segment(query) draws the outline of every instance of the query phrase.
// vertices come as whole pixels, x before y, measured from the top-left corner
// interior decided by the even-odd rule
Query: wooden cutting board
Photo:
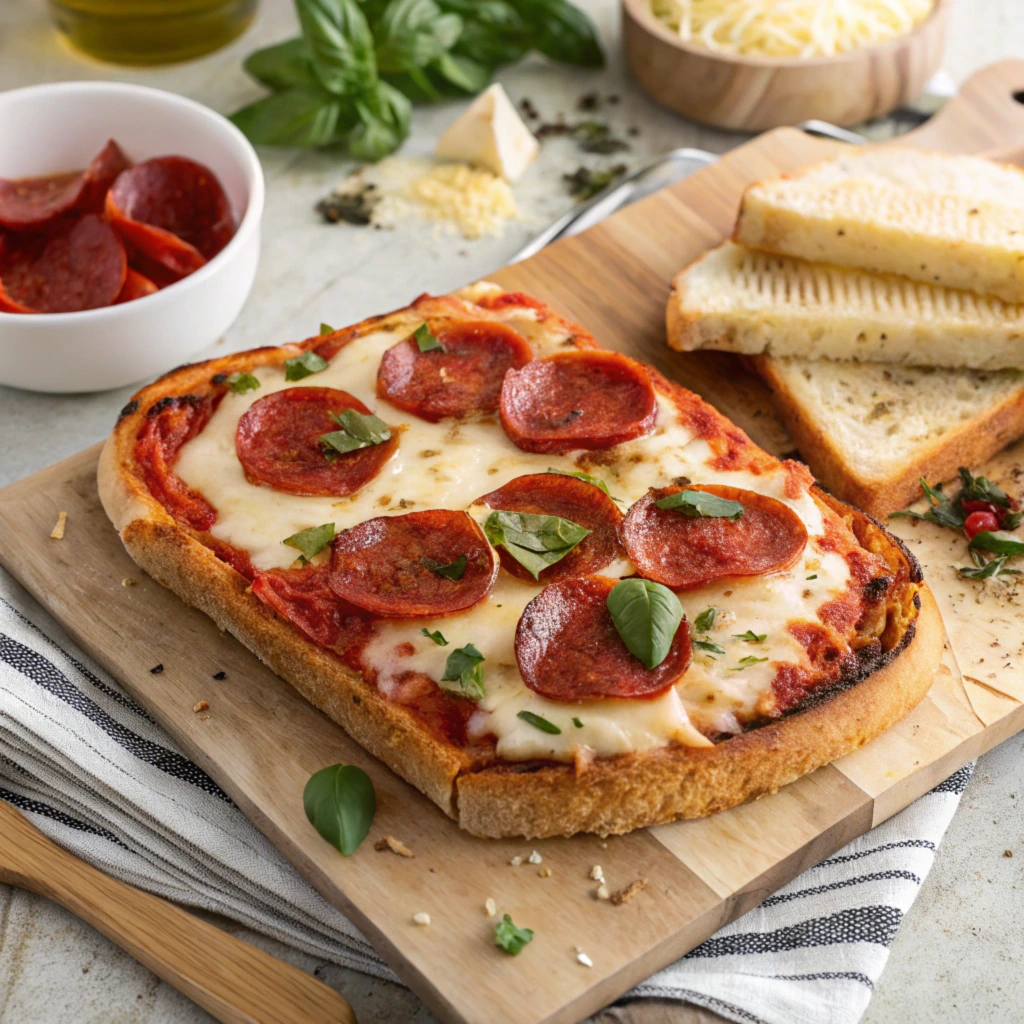
[[[576,1021],[606,1004],[833,851],[905,806],[956,769],[1024,727],[1024,685],[1009,667],[990,674],[977,666],[992,643],[1020,626],[979,622],[956,595],[964,589],[948,571],[949,541],[931,528],[905,528],[934,579],[953,643],[929,696],[911,715],[870,745],[762,800],[701,821],[662,826],[603,841],[591,836],[535,842],[478,840],[462,832],[423,797],[384,768],[212,622],[149,579],[127,557],[100,507],[94,482],[97,447],[0,491],[0,559],[89,652],[137,698],[326,898],[354,920],[386,961],[445,1021],[485,1024]],[[834,153],[840,147],[782,128],[737,149],[716,165],[493,277],[507,288],[527,290],[587,325],[603,343],[649,361],[718,405],[767,449],[782,453],[792,448],[762,386],[729,356],[672,354],[664,344],[663,311],[673,273],[728,233],[744,185]],[[1024,87],[1024,62],[1009,62],[977,75],[949,107],[910,138],[915,144],[963,152],[986,151],[1024,143],[1024,109],[1011,95]],[[340,761],[367,769],[378,793],[378,813],[368,842],[346,859],[318,837],[302,813],[302,788],[313,771]],[[537,937],[514,959],[496,949],[484,904],[489,897]],[[647,888],[622,907],[597,900],[589,872],[599,863],[612,890],[646,877]],[[415,852],[411,859],[373,850],[373,842],[389,833]],[[538,865],[509,863],[536,848],[551,874],[542,878]],[[48,538],[60,511],[69,513],[63,541]],[[431,915],[430,927],[416,927],[411,917],[422,910]],[[1004,455],[1000,473],[1019,471],[1014,457]],[[576,946],[591,956],[592,969],[576,962]],[[210,702],[204,716],[192,711],[198,701]]]

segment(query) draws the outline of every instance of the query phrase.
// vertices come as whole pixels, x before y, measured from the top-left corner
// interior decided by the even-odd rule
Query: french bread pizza
[[[589,333],[532,298],[485,283],[296,343],[244,352],[177,369],[137,393],[124,409],[101,457],[98,490],[130,556],[150,575],[214,619],[352,736],[470,832],[485,837],[623,833],[647,825],[710,814],[770,792],[864,744],[910,711],[927,691],[941,657],[942,635],[935,605],[909,552],[875,521],[819,490],[804,465],[771,457],[711,406],[646,365],[600,347]]]

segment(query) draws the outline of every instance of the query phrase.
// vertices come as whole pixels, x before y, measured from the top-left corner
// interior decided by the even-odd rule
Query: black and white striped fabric
[[[60,845],[119,879],[178,902],[218,912],[318,957],[383,978],[396,980],[356,928],[309,887],[202,770],[183,756],[143,710],[78,649],[30,597],[0,569],[0,794]],[[913,902],[969,778],[971,767],[959,772],[909,808],[811,870],[630,993],[630,997],[666,997],[700,1004],[743,1024],[853,1024],[864,1012],[900,921]]]

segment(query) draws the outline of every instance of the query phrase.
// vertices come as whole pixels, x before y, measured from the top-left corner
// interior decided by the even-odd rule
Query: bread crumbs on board
[[[60,540],[64,538],[67,518],[67,511],[60,511],[55,525],[50,534],[50,539]]]

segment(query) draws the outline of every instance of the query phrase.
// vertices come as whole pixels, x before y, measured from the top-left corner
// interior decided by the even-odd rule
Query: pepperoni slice
[[[8,237],[5,242],[0,270],[1,306],[16,312],[53,313],[79,311],[110,305],[115,301],[124,283],[127,269],[125,250],[119,238],[107,223],[98,216],[89,214],[74,221],[63,222],[45,235]]]
[[[187,395],[162,399],[151,407],[136,439],[134,455],[141,468],[149,491],[174,518],[200,531],[207,530],[217,521],[217,511],[200,493],[188,487],[172,470],[183,445],[203,429],[215,409],[218,398]]]
[[[722,485],[695,485],[687,488],[673,487],[653,489],[631,507],[622,525],[621,536],[627,552],[641,573],[648,578],[678,590],[688,590],[722,577],[762,575],[790,568],[803,551],[807,542],[806,528],[795,512],[781,501],[748,490]],[[745,511],[739,519],[690,517],[676,509],[659,509],[656,501],[685,489],[697,490],[740,503]]]
[[[158,291],[157,285],[151,280],[135,270],[128,268],[123,286],[116,300],[118,304],[145,297]]]
[[[529,362],[532,356],[529,344],[521,335],[503,324],[488,322],[451,323],[439,329],[435,335],[443,347],[421,352],[415,336],[408,338],[387,350],[378,369],[377,392],[379,397],[430,422],[449,417],[461,417],[476,412],[494,412],[497,408],[506,372]]]
[[[494,582],[499,567],[491,548],[477,523],[464,511],[430,510],[397,516],[374,518],[338,534],[333,542],[330,584],[333,591],[353,604],[375,614],[391,618],[442,616],[465,610],[482,600]],[[465,568],[458,580],[434,571],[431,567],[450,566],[465,556]]]
[[[76,208],[85,212],[100,214],[104,213],[106,195],[116,179],[124,171],[131,167],[130,161],[115,141],[111,139],[90,164],[85,173],[85,187]]]
[[[0,179],[0,226],[19,231],[38,229],[72,209],[80,200],[86,185],[85,175],[82,171],[45,176],[17,179]]]
[[[326,454],[320,440],[323,435],[340,429],[332,416],[350,408],[365,415],[371,410],[348,392],[325,387],[294,387],[272,393],[254,402],[240,419],[236,434],[236,452],[249,482],[269,486],[289,493],[308,496],[345,496],[355,493],[378,473],[397,448],[397,438],[394,434],[388,441],[342,454]]]
[[[151,159],[121,173],[106,195],[106,213],[124,237],[150,257],[176,273],[185,275],[193,272],[222,250],[234,234],[235,225],[229,202],[219,181],[210,169],[184,157],[169,156]]]
[[[502,487],[483,496],[477,501],[493,509],[556,516],[576,523],[592,532],[559,561],[540,572],[539,580],[544,583],[597,573],[622,553],[617,536],[618,526],[624,517],[610,497],[596,486],[574,477],[544,473],[517,477]],[[533,581],[533,577],[518,561],[500,546],[498,552],[502,568],[517,578]]]
[[[606,603],[609,594],[618,581],[602,576],[586,576],[549,585],[527,605],[516,629],[515,650],[520,673],[527,687],[551,700],[567,702],[582,700],[648,698],[664,693],[686,670],[692,658],[688,622],[682,619],[667,657],[653,669],[649,669],[627,649],[616,629]]]
[[[647,370],[639,363],[618,353],[588,350],[565,352],[529,363],[521,369],[510,370],[505,378],[500,397],[501,422],[509,438],[522,450],[539,453],[560,453],[575,449],[603,449],[643,436],[653,428],[656,415],[655,392]]]
[[[266,604],[292,623],[311,640],[322,646],[329,647],[337,644],[341,635],[343,619],[354,610],[331,591],[328,585],[329,565],[307,565],[298,569],[276,569],[257,572],[251,590]]]

